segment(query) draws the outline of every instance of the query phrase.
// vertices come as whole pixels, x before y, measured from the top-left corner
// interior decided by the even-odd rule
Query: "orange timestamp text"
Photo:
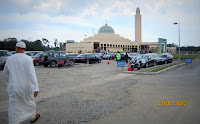
[[[179,100],[171,101],[173,100],[163,100],[165,101],[161,100],[158,100],[157,103],[158,106],[164,106],[162,105],[169,106],[186,106],[187,104],[187,100],[183,101]]]

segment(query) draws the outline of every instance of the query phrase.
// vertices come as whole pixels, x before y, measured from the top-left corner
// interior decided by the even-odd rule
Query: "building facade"
[[[66,44],[66,52],[69,53],[79,53],[96,52],[100,52],[104,51],[115,52],[119,51],[120,52],[143,52],[141,53],[148,52],[158,52],[158,42],[142,42],[142,20],[140,10],[139,8],[136,9],[135,22],[135,42],[133,42],[130,40],[126,38],[122,37],[118,34],[115,34],[115,32],[113,28],[107,24],[106,24],[99,29],[98,34],[93,34],[95,35],[87,38],[86,38],[82,41],[74,43]]]

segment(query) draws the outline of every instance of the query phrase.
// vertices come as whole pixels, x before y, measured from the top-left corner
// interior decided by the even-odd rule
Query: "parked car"
[[[110,53],[106,54],[111,56],[110,59],[115,59],[116,53]]]
[[[153,62],[154,60],[154,65],[158,64],[156,62],[156,57],[159,55],[156,53],[148,53],[144,55],[148,55],[152,60]]]
[[[34,66],[38,66],[42,64],[41,59],[42,53],[37,53],[37,54],[33,56],[33,62]]]
[[[80,54],[78,53],[66,53],[66,54],[68,58],[73,60],[74,62],[75,60],[75,58]]]
[[[80,63],[86,63],[86,64],[98,62],[99,63],[101,63],[101,58],[96,56],[95,54],[81,54],[76,57],[75,62]]]
[[[7,50],[0,50],[0,70],[2,70],[3,69],[5,64],[7,60],[10,55],[9,51]]]
[[[162,53],[164,54],[159,54],[156,58],[156,63],[159,64],[164,64],[165,63],[166,64],[171,62],[172,64],[173,60],[173,56],[169,53]]]
[[[108,55],[105,55],[101,58],[106,59],[111,59],[111,55],[107,54]]]
[[[37,53],[42,53],[40,52],[35,52],[37,51],[33,52],[25,51],[25,54],[33,58]]]
[[[139,54],[137,54],[136,57],[132,58],[132,60],[135,60],[141,64],[141,59],[143,55]]]
[[[131,60],[136,58],[138,54],[139,53],[128,53],[128,55],[131,59]]]
[[[152,59],[150,55],[144,54],[141,58],[141,66],[144,67],[149,68],[147,67],[152,66],[156,65],[156,61],[153,59]]]
[[[96,53],[95,55],[101,58],[104,56],[104,53]]]
[[[66,55],[64,52],[52,51],[47,51],[49,52],[45,52],[42,54],[42,58],[41,62],[43,63],[44,67],[47,67],[49,65],[53,68],[57,66],[58,62],[60,61],[64,62],[65,65],[69,66],[73,65],[73,60],[70,60]]]

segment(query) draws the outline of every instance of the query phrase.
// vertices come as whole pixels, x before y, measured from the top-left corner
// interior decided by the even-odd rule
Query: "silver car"
[[[7,59],[10,55],[9,51],[7,50],[0,50],[0,70],[2,70],[3,69]]]

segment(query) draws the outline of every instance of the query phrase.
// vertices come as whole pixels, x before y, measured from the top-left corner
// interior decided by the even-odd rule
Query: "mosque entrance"
[[[94,42],[94,50],[96,53],[100,52],[99,49],[99,42]]]
[[[167,39],[159,38],[158,41],[158,53],[163,53],[167,52]]]
[[[165,49],[165,44],[161,44],[161,53],[165,53],[166,52]]]
[[[132,48],[132,51],[130,52],[137,52],[137,48]]]

